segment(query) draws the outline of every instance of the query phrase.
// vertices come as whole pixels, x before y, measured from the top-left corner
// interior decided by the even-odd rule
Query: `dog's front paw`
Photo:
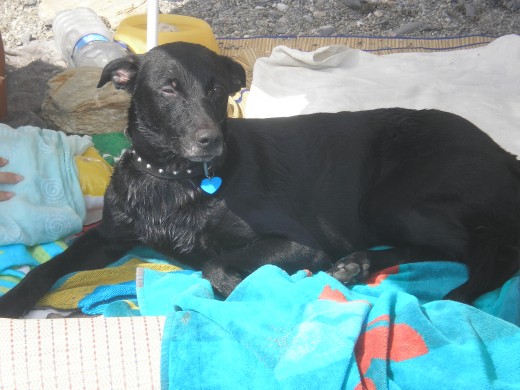
[[[209,280],[215,292],[224,298],[227,298],[233,291],[244,279],[237,270],[232,267],[222,265],[217,261],[209,261],[201,267],[203,276]]]
[[[327,273],[346,285],[351,284],[365,280],[369,276],[370,268],[370,262],[367,251],[360,251],[351,254],[337,261],[332,268],[327,271]]]

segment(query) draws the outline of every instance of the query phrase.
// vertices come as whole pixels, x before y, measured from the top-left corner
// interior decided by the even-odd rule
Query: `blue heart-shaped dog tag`
[[[222,183],[222,179],[220,177],[214,176],[216,177],[209,178],[205,178],[201,181],[200,188],[204,191],[209,194],[213,194],[218,190]]]

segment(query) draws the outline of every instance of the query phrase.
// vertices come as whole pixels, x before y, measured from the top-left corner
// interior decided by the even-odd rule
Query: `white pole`
[[[158,42],[158,21],[159,7],[158,0],[148,0],[147,3],[147,51],[157,46]]]

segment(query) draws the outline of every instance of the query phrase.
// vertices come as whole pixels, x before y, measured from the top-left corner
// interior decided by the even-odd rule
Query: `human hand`
[[[10,172],[0,172],[0,184],[15,184],[25,179],[21,175]],[[15,194],[11,192],[0,191],[0,201],[4,201],[12,198]],[[9,161],[1,157],[0,158],[0,167],[7,165]]]

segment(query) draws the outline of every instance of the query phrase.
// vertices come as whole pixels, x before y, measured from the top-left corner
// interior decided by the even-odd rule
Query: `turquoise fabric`
[[[68,136],[61,132],[28,126],[15,129],[0,123],[0,156],[9,160],[9,164],[0,168],[3,172],[15,172],[23,176],[24,180],[16,184],[0,184],[0,191],[13,191],[17,195],[6,201],[0,203],[0,245],[17,244],[34,245],[54,241],[81,231],[86,214],[86,210],[73,156],[83,153],[92,144],[89,136]]]
[[[177,294],[170,287],[167,298],[174,310],[168,315],[163,336],[162,357],[162,389],[169,389],[406,389],[520,389],[520,340],[518,292],[520,288],[520,275],[515,276],[500,290],[487,294],[477,301],[480,308],[451,301],[444,301],[440,298],[465,278],[466,269],[458,263],[434,262],[405,265],[388,269],[368,283],[347,288],[325,273],[310,275],[303,271],[291,276],[271,265],[264,266],[251,275],[224,302],[214,295],[205,280],[192,277],[192,286],[186,287],[184,279]],[[169,285],[174,287],[181,276],[171,272]]]

